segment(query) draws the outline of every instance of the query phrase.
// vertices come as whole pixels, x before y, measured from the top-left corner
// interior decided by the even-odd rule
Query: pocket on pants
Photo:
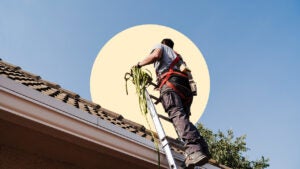
[[[162,103],[163,107],[167,113],[169,111],[170,109],[171,108],[175,106],[174,96],[173,98],[172,92],[166,92],[166,93],[162,95]]]

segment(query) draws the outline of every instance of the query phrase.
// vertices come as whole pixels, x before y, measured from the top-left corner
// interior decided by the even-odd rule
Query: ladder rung
[[[169,122],[171,122],[171,121],[168,117],[158,114],[158,117]]]
[[[157,104],[161,101],[160,98],[158,98],[150,94],[149,93],[150,98],[154,99],[155,101],[154,105],[155,104]]]

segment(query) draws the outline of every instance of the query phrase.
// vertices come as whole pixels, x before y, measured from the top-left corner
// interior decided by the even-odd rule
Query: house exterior
[[[83,99],[77,94],[62,88],[57,84],[42,79],[38,76],[24,70],[17,66],[5,62],[0,59],[0,169],[112,169],[116,168],[129,169],[149,169],[158,168],[158,154],[151,136],[151,132],[141,125],[126,119],[119,114],[106,109],[90,101]],[[184,161],[183,146],[180,142],[173,138],[168,138],[171,146],[174,157],[178,166]],[[227,167],[217,164],[214,160],[210,160],[203,168],[212,169],[227,169]],[[160,148],[160,164],[161,168],[168,168],[168,164],[164,153]]]

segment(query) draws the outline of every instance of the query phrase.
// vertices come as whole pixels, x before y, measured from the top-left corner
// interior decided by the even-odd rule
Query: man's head
[[[174,43],[171,39],[166,38],[164,39],[163,39],[161,43],[164,44],[173,49]]]

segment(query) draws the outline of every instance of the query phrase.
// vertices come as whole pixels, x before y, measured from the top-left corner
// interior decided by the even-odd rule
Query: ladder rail
[[[184,145],[184,141],[183,141],[181,137],[180,139],[180,133],[179,135],[178,131],[176,127],[168,117],[162,115],[157,113],[157,114],[159,118],[164,120],[172,124],[175,130],[178,137],[178,141],[179,139]],[[150,98],[155,100],[156,102],[153,104],[158,104],[160,101],[161,103],[161,99],[154,96],[150,94],[149,93]]]
[[[155,126],[157,133],[161,143],[162,147],[165,152],[168,162],[170,169],[177,169],[177,167],[172,153],[171,150],[170,146],[166,137],[166,135],[163,128],[158,115],[155,107],[151,99],[151,97],[146,88],[145,92],[145,96],[146,96],[148,110],[149,110]]]

